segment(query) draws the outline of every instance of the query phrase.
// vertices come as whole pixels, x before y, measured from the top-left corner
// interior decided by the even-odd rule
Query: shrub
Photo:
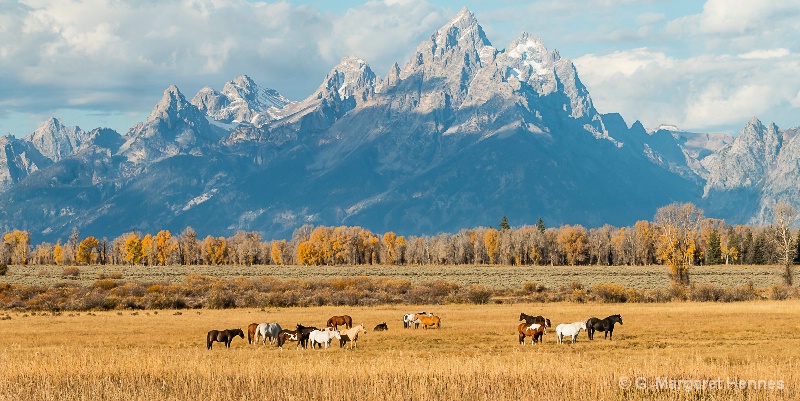
[[[75,278],[79,277],[80,273],[80,269],[76,266],[68,266],[64,268],[62,272],[62,276],[71,278]]]
[[[469,302],[476,304],[487,304],[492,296],[492,292],[489,288],[482,285],[474,284],[467,287],[466,297]]]
[[[789,296],[789,288],[785,285],[773,285],[770,289],[770,299],[775,300],[786,300]]]
[[[689,298],[693,301],[705,302],[710,301],[719,301],[726,295],[724,290],[713,285],[709,284],[702,284],[698,285],[692,285],[690,291]]]
[[[8,270],[8,265],[5,263],[0,263],[0,276],[4,276],[7,274]]]
[[[606,283],[600,283],[595,285],[591,288],[591,292],[599,301],[610,303],[622,303],[628,301],[628,290],[623,286],[618,284]]]

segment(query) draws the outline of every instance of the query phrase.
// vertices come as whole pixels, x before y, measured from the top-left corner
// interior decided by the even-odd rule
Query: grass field
[[[463,285],[480,284],[495,288],[519,288],[523,282],[536,282],[548,288],[558,288],[576,281],[587,287],[600,283],[611,282],[630,288],[644,289],[667,288],[670,283],[667,267],[663,266],[498,266],[379,266],[363,267],[341,266],[322,267],[306,266],[161,266],[81,266],[78,277],[65,276],[63,266],[12,266],[7,276],[2,278],[2,282],[41,285],[52,285],[62,282],[79,283],[90,286],[101,274],[108,276],[117,273],[122,279],[131,281],[176,283],[183,282],[190,273],[223,278],[255,277],[268,275],[280,278],[323,278],[365,276],[408,280],[415,283],[443,280]],[[693,267],[690,271],[692,282],[698,284],[712,284],[724,286],[740,286],[750,282],[757,287],[767,287],[780,283],[779,268],[775,266],[721,266]]]
[[[254,400],[271,399],[310,400],[458,400],[683,400],[799,400],[800,394],[800,300],[726,303],[606,304],[424,305],[380,307],[312,307],[308,308],[159,311],[119,311],[33,315],[7,311],[0,314],[11,320],[0,320],[0,400]],[[296,324],[323,325],[329,316],[347,313],[369,328],[356,349],[297,350],[290,346],[281,352],[274,346],[251,345],[237,337],[230,350],[218,343],[206,351],[205,334],[209,329],[244,328],[251,322],[277,321],[285,327]],[[518,313],[543,314],[556,324],[621,313],[625,325],[615,327],[614,341],[604,341],[600,333],[592,342],[581,332],[577,345],[557,344],[552,329],[537,346],[517,344],[516,331]],[[403,330],[400,320],[403,313],[431,310],[443,318],[441,330]],[[373,326],[386,320],[389,332],[372,332]]]

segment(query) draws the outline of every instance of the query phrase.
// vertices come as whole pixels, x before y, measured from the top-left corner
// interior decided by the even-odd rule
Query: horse
[[[334,316],[329,319],[326,324],[326,327],[332,327],[337,331],[339,325],[344,325],[348,329],[352,328],[352,318],[346,314],[341,316]]]
[[[563,341],[564,336],[571,336],[571,343],[576,343],[578,335],[581,329],[587,330],[586,322],[577,322],[569,324],[559,324],[556,329],[557,338],[557,342],[562,345]]]
[[[256,333],[254,338],[254,342],[258,341],[260,335],[262,339],[262,344],[267,344],[265,343],[268,336],[271,344],[273,344],[277,339],[278,334],[282,330],[281,326],[277,323],[260,323],[256,329]]]
[[[256,331],[258,324],[256,323],[252,323],[248,325],[248,344],[253,344],[256,340]]]
[[[441,319],[437,316],[429,316],[416,314],[415,317],[415,323],[418,319],[421,325],[422,324],[423,328],[426,329],[430,326],[436,326],[436,328],[440,328],[440,321]]]
[[[521,312],[520,316],[519,321],[525,321],[529,325],[536,323],[544,325],[548,327],[552,327],[551,324],[550,319],[547,319],[542,316],[531,316]]]
[[[357,347],[357,341],[360,334],[366,334],[367,332],[365,328],[363,323],[353,327],[347,330],[339,331],[343,338],[346,335],[351,344],[351,349]]]
[[[279,332],[277,338],[277,344],[282,352],[282,346],[288,341],[293,341],[298,343],[296,348],[300,348],[299,334],[297,330],[292,331],[284,329]]]
[[[330,328],[326,328],[322,330],[315,330],[309,333],[309,339],[311,344],[312,350],[318,343],[321,347],[323,343],[328,349],[333,338],[338,338],[341,342],[341,336],[339,331]]]
[[[212,350],[212,343],[216,341],[219,342],[223,342],[228,349],[232,341],[236,336],[240,336],[244,340],[244,332],[240,329],[229,329],[225,330],[212,330],[207,333],[207,349]]]
[[[384,323],[383,323],[376,325],[373,331],[388,331],[388,327],[385,321]]]
[[[593,338],[595,331],[600,331],[604,332],[604,338],[611,340],[613,336],[614,323],[623,324],[621,316],[618,314],[609,316],[604,319],[599,319],[595,317],[591,317],[586,321],[587,333],[591,341]]]
[[[519,340],[520,344],[524,345],[524,338],[527,336],[532,337],[531,345],[538,343],[546,332],[546,325],[537,323],[532,324],[522,323],[518,325]]]
[[[404,328],[410,328],[412,324],[415,324],[414,328],[418,328],[418,327],[420,323],[415,317],[417,315],[434,316],[434,314],[433,313],[425,312],[421,312],[419,313],[414,313],[406,314],[403,316],[403,320]]]
[[[303,326],[300,324],[296,324],[296,331],[298,334],[298,338],[299,344],[304,348],[306,348],[308,344],[309,334],[313,331],[319,328],[311,326],[309,327]]]

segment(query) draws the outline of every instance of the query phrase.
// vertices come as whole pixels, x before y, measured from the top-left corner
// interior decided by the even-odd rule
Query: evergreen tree
[[[503,216],[499,225],[500,229],[502,230],[511,228],[508,223],[507,217],[505,216]]]
[[[750,257],[749,262],[751,264],[761,265],[766,264],[766,258],[764,253],[765,243],[765,237],[762,231],[753,240],[749,254]]]
[[[715,227],[709,234],[708,240],[706,246],[706,253],[705,253],[707,265],[716,265],[722,263],[722,255],[720,238],[718,230]]]
[[[798,230],[797,238],[796,242],[797,248],[795,255],[794,263],[796,264],[800,264],[800,230]]]
[[[542,218],[540,217],[537,221],[535,227],[542,233],[544,233],[546,229],[546,227],[544,223]]]

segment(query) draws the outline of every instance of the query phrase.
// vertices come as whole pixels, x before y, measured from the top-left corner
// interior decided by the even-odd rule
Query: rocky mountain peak
[[[225,123],[249,123],[259,126],[274,119],[275,112],[289,104],[289,100],[273,89],[260,87],[248,75],[240,75],[224,84],[222,92],[218,92],[209,87],[202,88],[192,99],[191,103],[212,118]]]
[[[374,94],[377,82],[377,77],[369,66],[367,62],[355,56],[347,56],[342,59],[341,62],[330,71],[316,93],[316,98],[321,98],[332,96],[342,99],[354,98],[357,103],[365,101]]]
[[[55,162],[74,154],[76,150],[84,140],[86,134],[78,127],[66,127],[58,118],[51,118],[47,120],[31,134],[24,139],[31,143],[41,154]]]

